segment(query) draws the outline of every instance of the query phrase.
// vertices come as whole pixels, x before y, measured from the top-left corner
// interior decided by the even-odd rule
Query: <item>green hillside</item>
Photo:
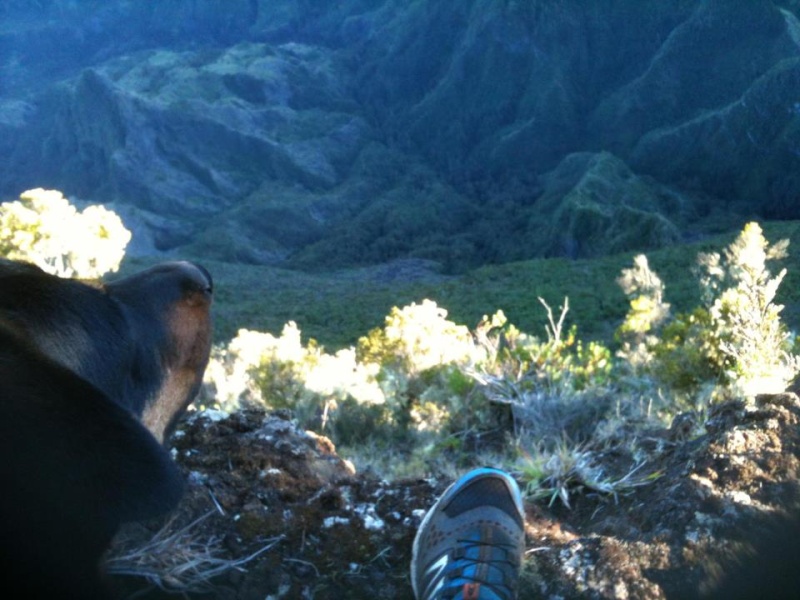
[[[295,321],[306,338],[314,338],[330,350],[350,345],[372,328],[381,325],[392,306],[402,306],[428,298],[447,309],[451,320],[473,328],[483,315],[502,309],[510,321],[523,331],[543,335],[546,313],[536,297],[541,297],[556,310],[566,295],[569,299],[568,324],[577,324],[580,338],[610,341],[629,306],[616,281],[622,269],[631,266],[633,254],[625,253],[594,259],[539,259],[482,267],[460,276],[446,276],[435,272],[433,264],[413,261],[320,274],[313,274],[270,267],[235,264],[202,260],[216,280],[216,337],[219,342],[228,340],[241,328],[279,333],[286,322]],[[666,284],[666,299],[676,311],[690,310],[699,303],[699,287],[692,271],[698,252],[721,251],[738,234],[738,230],[695,242],[647,253],[651,266]],[[789,256],[783,263],[789,272],[779,291],[779,301],[786,305],[783,317],[793,330],[800,322],[800,221],[763,223],[765,235],[771,243],[786,238],[790,239]],[[130,259],[123,265],[123,273],[148,265],[143,259]]]

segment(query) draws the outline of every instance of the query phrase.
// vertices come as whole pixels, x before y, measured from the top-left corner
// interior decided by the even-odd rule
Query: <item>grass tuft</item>
[[[136,577],[145,580],[151,587],[174,593],[207,593],[213,591],[212,579],[232,570],[243,571],[245,565],[281,541],[283,536],[266,540],[261,548],[247,556],[235,559],[223,558],[221,539],[215,536],[204,538],[196,531],[201,522],[211,515],[213,510],[181,528],[176,529],[174,519],[170,519],[146,544],[136,544],[123,535],[115,541],[106,562],[106,570],[111,575]]]

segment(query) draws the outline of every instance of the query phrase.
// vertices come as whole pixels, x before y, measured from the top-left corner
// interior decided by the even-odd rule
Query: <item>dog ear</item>
[[[122,308],[131,325],[131,339],[139,357],[148,351],[156,354],[141,359],[143,363],[155,358],[158,362],[159,384],[151,397],[147,398],[138,413],[149,430],[160,440],[168,439],[178,420],[198,392],[209,358],[212,336],[211,308],[213,288],[212,276],[201,266],[188,262],[174,262],[162,264],[135,275],[106,285],[104,289],[109,298]]]

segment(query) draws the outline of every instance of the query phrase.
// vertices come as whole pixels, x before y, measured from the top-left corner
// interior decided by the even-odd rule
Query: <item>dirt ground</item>
[[[186,472],[187,496],[165,528],[163,522],[126,528],[119,536],[108,560],[113,585],[123,597],[154,599],[177,597],[235,599],[412,599],[408,568],[414,534],[424,512],[451,481],[447,480],[382,481],[374,476],[355,472],[327,439],[297,429],[287,412],[245,411],[231,415],[195,413],[183,422],[173,442],[175,458]],[[800,400],[793,394],[759,398],[755,409],[733,401],[712,408],[698,436],[678,427],[640,435],[639,446],[648,448],[649,461],[644,467],[654,480],[627,495],[575,493],[569,509],[560,503],[527,503],[527,552],[519,597],[523,599],[596,598],[642,599],[691,598],[714,589],[717,580],[741,572],[741,565],[753,565],[761,551],[750,543],[769,533],[777,517],[794,513],[798,498]],[[609,469],[630,467],[633,457],[612,447],[603,458]]]

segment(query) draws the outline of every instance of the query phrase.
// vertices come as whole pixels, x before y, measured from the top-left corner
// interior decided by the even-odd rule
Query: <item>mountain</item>
[[[10,0],[0,7],[0,192],[6,200],[31,187],[52,187],[83,201],[102,202],[120,213],[135,233],[135,253],[178,252],[226,260],[316,269],[381,262],[404,257],[434,259],[450,272],[478,264],[542,256],[583,257],[624,250],[645,250],[737,225],[745,218],[799,218],[800,210],[800,3],[793,0],[592,0],[450,0],[350,0],[336,3],[305,0],[177,0],[169,3],[110,0]]]

